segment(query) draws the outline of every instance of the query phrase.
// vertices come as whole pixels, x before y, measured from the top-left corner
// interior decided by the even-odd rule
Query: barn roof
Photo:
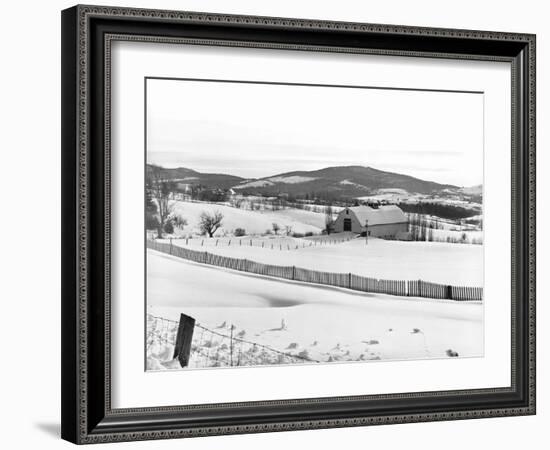
[[[367,206],[361,206],[347,208],[354,213],[363,227],[368,219],[368,226],[376,225],[407,222],[407,218],[401,209],[395,205],[385,205],[375,209]]]

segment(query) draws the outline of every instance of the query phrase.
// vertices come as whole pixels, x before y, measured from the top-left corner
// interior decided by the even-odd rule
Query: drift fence
[[[316,363],[320,361],[309,358],[307,355],[293,354],[275,349],[269,346],[247,340],[242,338],[243,330],[239,331],[235,326],[224,324],[215,330],[196,322],[192,317],[181,314],[180,322],[148,314],[147,319],[147,334],[146,341],[147,357],[156,359],[169,364],[178,359],[179,366],[197,368],[278,364]]]
[[[282,266],[265,264],[240,258],[235,258],[218,255],[203,251],[192,250],[167,243],[147,240],[148,248],[172,255],[195,262],[227,268],[240,271],[286,279],[318,284],[334,286],[365,292],[386,294],[400,296],[406,296],[463,301],[481,301],[483,297],[483,287],[454,286],[428,282],[421,280],[386,280],[360,276],[352,273],[337,273],[318,271],[291,266]]]

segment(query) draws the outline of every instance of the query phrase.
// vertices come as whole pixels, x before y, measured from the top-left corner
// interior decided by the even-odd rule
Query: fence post
[[[296,267],[294,266],[292,266],[292,280],[295,280]]]
[[[174,359],[178,358],[181,368],[188,366],[190,357],[192,339],[195,325],[195,319],[184,314],[180,314],[180,318],[173,358]]]
[[[352,274],[350,271],[348,279],[348,288],[351,289],[352,285]]]
[[[172,250],[173,248],[172,237],[171,239],[170,237],[170,243],[169,252],[172,256],[173,252]]]
[[[233,332],[234,326],[235,325],[231,324],[230,331],[230,366],[233,366]]]
[[[446,288],[446,299],[452,299],[452,287],[449,285],[447,285]]]

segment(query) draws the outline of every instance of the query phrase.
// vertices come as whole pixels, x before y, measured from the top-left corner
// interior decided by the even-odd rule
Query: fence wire
[[[194,368],[225,367],[311,363],[321,362],[311,358],[306,354],[294,354],[276,349],[264,344],[244,339],[244,332],[231,324],[212,329],[196,322],[192,340],[189,367]],[[147,319],[146,354],[148,359],[153,358],[164,363],[172,361],[179,323],[180,322],[165,318],[148,314]],[[180,367],[173,363],[174,368]]]

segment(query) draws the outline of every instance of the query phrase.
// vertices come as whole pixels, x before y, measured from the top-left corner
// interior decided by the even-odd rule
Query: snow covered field
[[[180,236],[197,236],[201,234],[199,226],[199,219],[202,212],[214,213],[219,212],[223,214],[222,227],[215,233],[218,238],[233,235],[237,228],[244,229],[246,236],[259,236],[273,231],[273,224],[276,223],[279,227],[279,235],[284,235],[288,229],[290,233],[319,235],[325,227],[325,214],[321,212],[316,212],[306,209],[282,209],[274,211],[267,209],[254,210],[237,208],[228,205],[202,202],[174,201],[174,212],[189,222],[182,230],[176,230],[175,234]],[[449,238],[457,242],[462,240],[463,234],[465,234],[467,243],[481,243],[483,238],[483,231],[472,230],[473,226],[460,226],[432,216],[423,216],[428,220],[433,221],[437,220],[443,229],[433,230],[433,238],[438,241],[444,241]],[[335,215],[338,208],[332,208]],[[322,212],[324,207],[319,207]]]
[[[343,289],[275,279],[193,263],[148,249],[147,254],[147,313],[177,321],[181,312],[194,317],[201,326],[228,332],[230,325],[234,326],[234,335],[292,354],[300,354],[318,362],[442,358],[449,357],[448,351],[455,352],[461,357],[483,356],[483,307],[481,303],[419,299],[362,293]],[[179,368],[177,362],[170,360],[174,348],[168,343],[149,346],[147,352],[147,367],[152,370]],[[357,254],[361,241],[313,249],[309,261],[328,261],[342,254],[336,248],[348,247],[349,252]],[[377,241],[368,242],[372,253],[368,265],[387,267],[376,269],[382,272],[389,270],[388,263],[376,264]],[[450,259],[448,249],[440,255],[431,257],[431,265],[441,264],[445,258]],[[196,348],[191,357],[190,367],[200,367],[200,349]],[[396,256],[405,257],[411,264],[416,255],[398,247]],[[351,257],[347,254],[336,261],[332,261],[331,267],[344,271],[342,265]],[[290,258],[293,252],[274,252],[281,258]],[[212,339],[208,343],[209,348],[219,344]],[[262,359],[256,359],[254,364],[262,364]],[[458,249],[468,247],[454,245]]]
[[[256,238],[232,238],[231,246],[228,239],[218,239],[218,246],[215,238],[197,238],[188,240],[182,239],[174,239],[172,244],[195,249],[201,249],[225,256],[248,259],[265,264],[290,265],[315,270],[333,272],[351,272],[358,275],[382,279],[419,280],[445,284],[470,286],[474,287],[483,285],[483,246],[467,244],[452,244],[440,242],[412,242],[392,241],[370,238],[367,246],[363,238],[355,238],[341,243],[309,246],[317,239],[269,238]],[[328,235],[326,239],[340,240],[342,235]],[[275,243],[273,251],[270,243]]]
[[[272,230],[273,223],[277,223],[283,231],[287,226],[291,227],[293,232],[300,233],[320,233],[324,225],[324,214],[303,210],[253,211],[241,209],[225,205],[194,202],[174,201],[174,212],[187,220],[188,224],[183,230],[182,234],[201,234],[198,226],[200,214],[204,211],[211,213],[218,211],[223,214],[222,228],[215,233],[220,237],[227,233],[233,233],[236,228],[244,228],[247,234],[265,234],[267,230]]]

